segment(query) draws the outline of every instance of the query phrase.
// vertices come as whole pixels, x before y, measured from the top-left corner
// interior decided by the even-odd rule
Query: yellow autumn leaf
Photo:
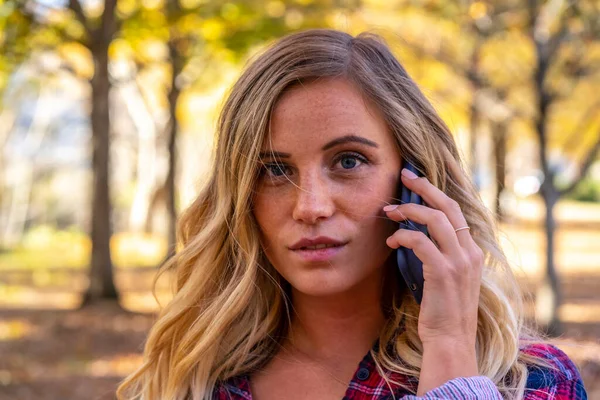
[[[77,75],[83,78],[89,79],[93,76],[94,68],[91,54],[87,48],[75,42],[69,42],[59,46],[58,51],[60,56],[73,68]]]
[[[203,37],[207,40],[211,41],[220,39],[222,37],[224,30],[224,25],[219,21],[213,18],[214,19],[209,19],[203,22],[201,28],[201,33]]]

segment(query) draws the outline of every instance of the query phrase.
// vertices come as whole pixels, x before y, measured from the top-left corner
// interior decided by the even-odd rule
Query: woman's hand
[[[418,333],[424,347],[424,357],[420,382],[420,393],[422,388],[421,382],[426,366],[426,361],[431,359],[432,369],[437,369],[439,373],[432,371],[432,381],[443,380],[437,386],[454,377],[477,375],[477,367],[475,355],[475,346],[480,286],[484,256],[483,252],[473,240],[468,229],[454,230],[468,225],[458,204],[424,178],[418,178],[408,170],[402,169],[402,183],[412,191],[420,195],[428,205],[406,204],[398,205],[394,210],[390,205],[384,208],[389,218],[398,221],[407,219],[427,226],[429,234],[435,241],[437,245],[422,232],[404,229],[400,229],[387,239],[388,246],[395,248],[402,246],[412,249],[417,257],[423,262],[424,287],[418,324]],[[456,376],[448,376],[444,371]],[[439,365],[434,365],[436,358]],[[457,365],[452,360],[460,361]]]

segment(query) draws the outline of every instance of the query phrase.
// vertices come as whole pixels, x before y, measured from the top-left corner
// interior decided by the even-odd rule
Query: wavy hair
[[[123,381],[117,392],[119,399],[169,400],[210,399],[217,384],[231,377],[252,372],[264,365],[278,350],[278,338],[283,338],[289,326],[289,302],[285,281],[268,261],[261,248],[258,225],[251,211],[253,192],[260,169],[258,154],[266,137],[272,111],[281,94],[293,85],[321,78],[344,78],[356,85],[381,111],[402,155],[418,166],[431,183],[439,188],[460,205],[475,241],[486,254],[478,310],[477,359],[480,374],[491,378],[505,398],[520,399],[524,394],[528,364],[547,365],[544,360],[521,352],[522,345],[543,339],[524,323],[524,308],[521,291],[499,243],[497,225],[465,172],[462,160],[451,132],[380,36],[365,32],[355,37],[343,32],[326,29],[312,29],[283,37],[252,61],[232,88],[223,106],[218,122],[216,151],[209,179],[197,198],[181,216],[177,227],[181,250],[160,269],[173,272],[175,291],[173,299],[161,311],[147,338],[142,366]],[[417,331],[419,306],[407,290],[388,316],[386,324],[380,333],[378,349],[370,351],[381,374],[384,369],[419,378],[423,349]]]

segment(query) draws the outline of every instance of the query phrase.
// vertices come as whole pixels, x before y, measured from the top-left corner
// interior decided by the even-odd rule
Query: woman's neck
[[[326,297],[309,296],[292,290],[292,298],[293,310],[292,323],[284,346],[296,351],[315,361],[332,362],[341,361],[346,358],[356,359],[357,355],[364,355],[372,347],[385,323],[385,318],[382,308],[383,275],[379,273],[346,292]]]

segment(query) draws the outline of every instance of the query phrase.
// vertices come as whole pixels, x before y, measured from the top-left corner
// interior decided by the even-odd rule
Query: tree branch
[[[576,126],[568,137],[570,138],[564,147],[567,150],[574,148],[576,144],[581,142],[582,136],[586,126],[593,120],[596,118],[600,109],[600,98],[593,104],[588,108]]]
[[[69,0],[68,6],[74,13],[77,19],[82,25],[87,34],[89,39],[92,39],[94,35],[87,18],[80,4],[79,0]]]
[[[59,26],[56,26],[52,28],[56,34],[60,37],[62,42],[69,42],[69,41],[78,43],[85,47],[86,46],[85,39],[86,38],[81,38],[73,36],[68,30],[63,27]]]
[[[117,0],[105,0],[105,7],[104,11],[102,15],[102,26],[101,26],[103,38],[106,44],[112,41],[114,35],[117,30],[117,26],[115,12]]]
[[[560,196],[568,194],[574,190],[579,183],[586,175],[590,167],[595,160],[600,149],[600,131],[599,129],[595,144],[593,145],[585,159],[576,177],[569,186],[559,191]]]
[[[143,88],[143,86],[139,79],[140,79],[139,73],[135,73],[135,76],[130,77],[131,81],[135,86],[146,109],[148,114],[152,117],[153,122],[159,131],[164,124],[164,122],[160,123],[156,116],[161,114],[160,110],[155,110],[147,96]],[[168,120],[168,117],[163,119]]]
[[[598,62],[593,64],[585,65],[581,65],[581,64],[574,68],[571,74],[575,77],[580,78],[586,78],[599,73],[600,71],[600,61]]]
[[[565,43],[569,36],[569,29],[568,24],[569,18],[575,15],[575,8],[573,4],[569,1],[566,9],[562,11],[559,20],[559,28],[556,34],[550,37],[546,43],[545,48],[546,53],[545,55],[549,65],[551,64],[563,43]]]
[[[527,118],[531,117],[520,111],[516,110],[506,102],[501,99],[501,93],[507,91],[509,88],[500,88],[496,87],[486,78],[464,67],[449,57],[442,50],[435,53],[429,53],[417,45],[404,41],[403,43],[413,51],[416,55],[428,57],[444,64],[453,69],[459,75],[465,78],[470,82],[472,86],[485,91],[486,104],[485,108],[478,104],[478,110],[487,115],[488,108],[492,99],[510,111],[510,118]],[[512,82],[516,85],[521,84],[518,82]]]

